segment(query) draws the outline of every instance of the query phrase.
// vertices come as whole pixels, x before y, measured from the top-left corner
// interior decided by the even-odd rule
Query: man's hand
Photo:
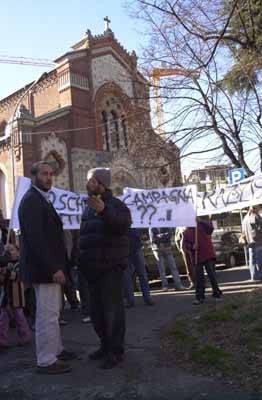
[[[65,276],[62,270],[60,270],[56,272],[53,276],[53,282],[61,285],[64,285],[66,280],[65,277]]]
[[[102,199],[98,197],[93,195],[93,196],[88,197],[87,202],[88,206],[89,206],[95,210],[98,214],[102,212],[104,210],[105,206],[105,205]]]

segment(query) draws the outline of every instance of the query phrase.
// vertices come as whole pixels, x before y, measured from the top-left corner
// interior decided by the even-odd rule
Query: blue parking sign
[[[236,168],[238,169],[234,169],[228,170],[228,182],[229,184],[233,184],[237,183],[243,179],[245,178],[244,169],[242,168]]]

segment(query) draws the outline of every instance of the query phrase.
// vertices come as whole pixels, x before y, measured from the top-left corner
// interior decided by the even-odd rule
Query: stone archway
[[[0,209],[2,210],[3,214],[3,215],[6,219],[7,214],[6,205],[7,205],[6,196],[7,189],[6,186],[6,177],[3,171],[0,168]]]

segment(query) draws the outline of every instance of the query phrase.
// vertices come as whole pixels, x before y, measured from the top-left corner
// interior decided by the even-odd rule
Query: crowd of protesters
[[[80,310],[83,324],[91,322],[100,341],[100,347],[88,356],[92,360],[101,360],[100,368],[107,369],[115,367],[123,360],[125,349],[125,307],[135,307],[134,282],[134,274],[138,278],[144,302],[148,306],[156,305],[151,295],[140,229],[131,228],[131,218],[130,211],[122,201],[115,197],[110,189],[111,181],[111,171],[106,168],[94,168],[87,172],[87,188],[88,196],[86,208],[83,214],[80,231],[63,230],[61,219],[49,200],[48,193],[53,183],[53,170],[48,163],[40,161],[32,166],[31,172],[32,184],[19,205],[19,219],[20,225],[19,240],[14,244],[7,243],[8,233],[2,213],[0,211],[0,350],[9,348],[9,328],[12,323],[17,327],[18,345],[25,345],[32,342],[32,332],[35,331],[35,336],[37,363],[37,372],[44,374],[59,374],[71,371],[70,361],[77,359],[79,355],[63,347],[60,326],[67,323],[62,312],[66,299],[72,310]],[[166,274],[166,266],[171,273],[175,291],[195,289],[195,299],[193,304],[199,305],[205,302],[205,271],[210,281],[213,298],[221,301],[222,293],[217,282],[215,266],[216,258],[212,240],[213,225],[209,217],[197,217],[197,227],[177,228],[175,235],[175,241],[178,249],[181,253],[186,268],[187,282],[181,280],[172,249],[173,230],[169,228],[149,228],[148,235],[162,285],[162,291],[170,290]],[[259,207],[251,207],[243,221],[242,232],[242,239],[249,249],[249,265],[252,280],[262,278],[262,220]]]

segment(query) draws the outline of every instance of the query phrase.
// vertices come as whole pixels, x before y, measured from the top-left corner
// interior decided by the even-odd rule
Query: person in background
[[[125,326],[125,314],[123,296],[123,271],[128,266],[129,244],[129,230],[131,226],[131,216],[130,211],[122,201],[114,197],[110,189],[111,179],[111,171],[107,168],[94,168],[87,172],[87,186],[88,194],[87,207],[83,213],[80,231],[80,270],[86,278],[89,286],[90,314],[92,323],[101,343],[100,348],[89,356],[91,360],[104,360],[100,367],[104,369],[113,368],[122,361],[124,350]]]
[[[262,225],[261,206],[251,206],[248,211],[242,222],[242,236],[248,246],[248,253],[249,265],[251,281],[255,281],[257,279],[262,281]]]
[[[73,240],[72,233],[70,230],[64,230],[65,243],[66,247],[66,282],[64,286],[64,293],[68,302],[69,303],[72,310],[77,310],[79,307],[79,302],[77,298],[76,290],[74,286],[72,275],[72,270],[74,266],[74,263],[72,259],[73,244]]]
[[[36,298],[36,316],[35,331],[37,362],[37,372],[43,374],[62,374],[71,370],[71,366],[65,362],[77,358],[76,354],[65,350],[62,344],[59,322],[59,316],[61,308],[62,296],[61,286],[65,284],[65,274],[66,252],[62,221],[49,200],[48,193],[52,186],[53,180],[53,171],[50,165],[43,160],[34,164],[31,169],[32,184],[21,200],[18,211],[21,235],[20,267],[21,279],[26,285],[34,287]]]
[[[205,268],[213,290],[213,297],[216,299],[221,299],[222,293],[218,285],[216,276],[215,265],[215,253],[211,237],[214,228],[213,227],[212,223],[208,217],[197,217],[197,242],[196,239],[196,228],[189,227],[184,231],[183,244],[185,250],[191,253],[191,257],[194,263],[195,273],[195,294],[196,298],[193,304],[197,305],[203,303],[205,299],[205,285],[204,268]]]
[[[175,290],[184,290],[185,288],[182,283],[179,274],[172,251],[171,239],[172,235],[172,230],[169,228],[149,228],[149,234],[153,253],[156,259],[162,285],[162,291],[169,291],[168,282],[166,277],[165,262],[169,268],[173,278],[174,286]]]
[[[4,294],[2,298],[0,310],[0,348],[8,348],[10,344],[9,341],[9,328],[11,315],[13,316],[16,326],[19,339],[17,344],[24,345],[32,342],[32,334],[24,313],[23,307],[25,307],[24,288],[22,283],[19,279],[19,250],[17,246],[12,244],[10,244],[6,247],[10,255],[10,260],[6,267],[0,268],[0,280],[3,286]]]
[[[138,276],[143,297],[145,304],[150,306],[155,305],[153,301],[150,294],[150,290],[143,252],[142,246],[142,242],[140,237],[140,233],[138,229],[132,228],[129,233],[130,243],[129,265],[124,272],[124,277],[123,281],[124,289],[124,296],[126,300],[126,307],[133,307],[135,304],[134,289],[134,285],[133,280],[134,272]]]
[[[0,208],[0,255],[4,253],[4,249],[7,241],[8,229],[7,231],[6,224],[5,219],[4,219],[2,210]]]
[[[186,270],[189,283],[189,289],[194,289],[195,287],[194,283],[194,279],[193,262],[191,258],[191,253],[186,251],[186,250],[183,246],[183,234],[186,228],[184,227],[180,227],[176,229],[175,236],[175,242],[178,250],[181,252]]]
[[[80,234],[79,230],[72,230],[72,239],[73,243],[71,255],[71,262],[74,267],[73,272],[74,270],[74,279],[75,285],[79,292],[80,302],[80,308],[82,319],[82,323],[86,324],[91,322],[90,314],[89,297],[89,293],[88,282],[86,278],[83,273],[81,273],[79,261],[79,242]]]

